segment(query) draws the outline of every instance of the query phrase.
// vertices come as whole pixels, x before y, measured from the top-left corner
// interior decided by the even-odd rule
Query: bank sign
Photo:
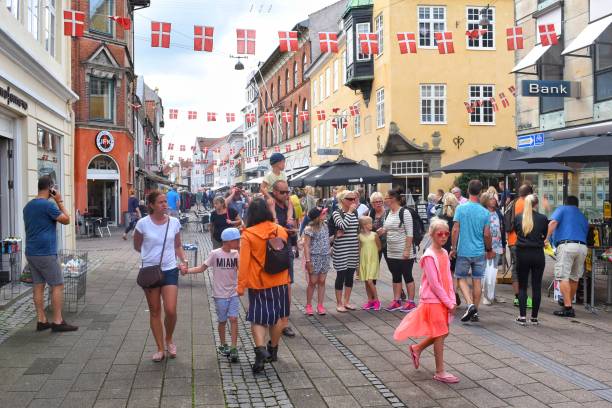
[[[574,82],[557,80],[523,80],[521,83],[521,92],[522,96],[531,97],[580,97],[580,85],[578,82]]]

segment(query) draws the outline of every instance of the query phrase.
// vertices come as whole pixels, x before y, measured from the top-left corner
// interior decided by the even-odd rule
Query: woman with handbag
[[[290,309],[289,298],[289,286],[290,280],[288,270],[290,260],[288,255],[291,248],[288,243],[288,235],[284,228],[274,223],[274,218],[264,198],[256,198],[250,205],[247,220],[247,227],[243,232],[241,241],[237,292],[241,297],[248,288],[249,305],[246,319],[251,322],[251,330],[255,346],[255,362],[252,367],[254,373],[262,372],[265,362],[277,362],[278,345],[280,337],[285,326],[285,317],[289,316]],[[270,341],[265,344],[266,332],[269,332]]]
[[[154,362],[161,362],[164,358],[164,325],[165,327],[165,343],[169,358],[175,358],[177,354],[177,348],[173,340],[173,334],[176,324],[177,317],[176,308],[177,303],[179,270],[176,263],[177,256],[181,261],[181,267],[187,267],[187,259],[182,246],[180,231],[181,227],[178,219],[168,215],[168,206],[166,195],[155,189],[147,195],[148,211],[149,215],[139,220],[135,228],[134,241],[134,247],[141,255],[141,267],[138,277],[138,284],[144,289],[148,304],[150,317],[150,326],[154,336],[158,351],[151,356]],[[162,300],[165,316],[163,325],[161,318]]]

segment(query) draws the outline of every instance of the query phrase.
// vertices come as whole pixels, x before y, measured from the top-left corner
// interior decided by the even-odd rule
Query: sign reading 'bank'
[[[580,85],[578,82],[574,82],[557,80],[523,80],[521,84],[521,92],[522,96],[533,97],[573,97],[577,98],[580,97]]]

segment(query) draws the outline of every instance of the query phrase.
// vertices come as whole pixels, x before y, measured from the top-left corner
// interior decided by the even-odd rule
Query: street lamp
[[[480,11],[481,17],[479,23],[480,26],[486,26],[490,25],[490,20],[488,19],[488,15],[489,5],[486,5],[488,6],[481,10]]]
[[[235,65],[234,69],[238,71],[244,70],[244,66],[241,62],[240,59],[245,59],[249,57],[245,56],[236,56],[230,55],[230,58],[233,58],[238,60],[236,64]]]

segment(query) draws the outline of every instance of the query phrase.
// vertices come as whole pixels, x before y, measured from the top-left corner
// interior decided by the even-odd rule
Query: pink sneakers
[[[362,310],[368,310],[372,309],[372,301],[369,301],[365,302],[362,306]]]
[[[381,309],[381,304],[379,300],[376,300],[372,302],[371,310],[380,311]]]
[[[313,316],[314,314],[312,306],[313,305],[307,304],[305,308],[305,314],[309,316]]]
[[[387,311],[393,311],[400,310],[402,307],[401,302],[398,300],[394,300],[384,309]]]
[[[412,301],[407,301],[403,306],[401,309],[402,312],[407,313],[411,312],[412,311],[416,308],[416,304]]]
[[[324,304],[318,304],[317,307],[317,313],[320,315],[324,315],[326,314],[326,310],[323,305]]]

